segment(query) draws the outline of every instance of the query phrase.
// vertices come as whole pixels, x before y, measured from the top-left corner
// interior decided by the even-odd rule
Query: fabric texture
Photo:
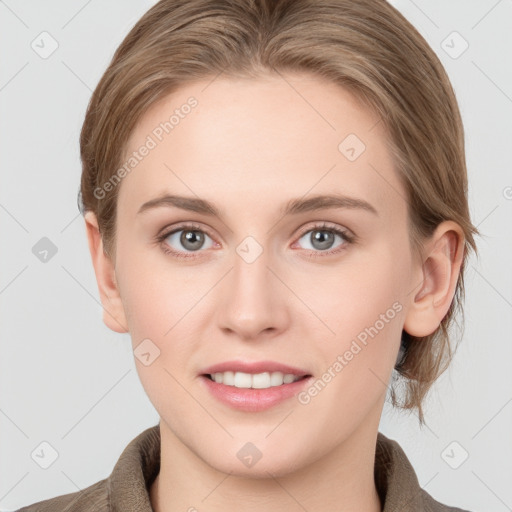
[[[145,430],[130,442],[121,455],[110,476],[80,491],[45,500],[22,508],[16,512],[153,512],[149,497],[149,488],[158,474],[160,466],[160,433],[159,424]],[[415,472],[405,453],[397,442],[388,438],[379,432],[377,439],[374,474],[377,490],[383,504],[383,512],[468,512],[467,510],[446,506],[436,501],[420,487]]]

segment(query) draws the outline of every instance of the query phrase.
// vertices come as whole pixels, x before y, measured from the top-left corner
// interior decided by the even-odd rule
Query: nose
[[[264,250],[253,260],[244,251],[244,247],[239,247],[233,256],[233,267],[222,283],[222,288],[219,292],[217,306],[217,318],[218,326],[226,333],[236,334],[240,338],[246,340],[255,340],[264,337],[274,337],[287,328],[289,321],[289,311],[285,294],[290,293],[283,284],[281,280],[276,277],[276,270],[272,267],[268,253]],[[250,247],[248,252],[255,251],[255,247]]]

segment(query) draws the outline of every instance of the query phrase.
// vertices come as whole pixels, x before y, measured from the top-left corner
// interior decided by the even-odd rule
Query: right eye
[[[162,243],[162,247],[165,252],[177,257],[194,257],[192,253],[197,252],[203,249],[211,248],[215,242],[197,225],[187,224],[166,232],[158,237]],[[205,247],[204,245],[207,238],[211,242]]]

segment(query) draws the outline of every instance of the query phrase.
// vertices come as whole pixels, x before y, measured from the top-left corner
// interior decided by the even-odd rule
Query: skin
[[[257,80],[212,79],[185,86],[152,107],[140,120],[127,144],[127,155],[138,148],[159,124],[193,95],[199,103],[119,184],[115,259],[106,256],[93,212],[86,213],[86,230],[107,326],[117,332],[130,332],[134,349],[148,337],[161,353],[148,367],[135,358],[140,381],[161,418],[161,470],[149,493],[156,512],[196,509],[260,511],[381,511],[373,476],[376,438],[388,384],[398,353],[402,329],[419,337],[434,332],[450,307],[462,258],[463,232],[455,222],[445,221],[424,244],[423,258],[413,258],[408,235],[406,194],[392,163],[382,122],[347,91],[315,76],[289,75],[263,77]],[[218,402],[203,386],[198,375],[206,366],[232,359],[247,361],[273,360],[304,369],[319,379],[365,328],[371,326],[398,301],[402,308],[307,405],[292,397],[265,412],[241,412]],[[378,215],[362,209],[324,209],[282,217],[280,210],[288,200],[333,192],[363,199],[376,208]],[[141,204],[167,193],[204,198],[220,209],[220,217],[165,206],[138,213]],[[181,232],[161,242],[154,240],[164,227],[177,228],[184,222],[193,222],[206,232],[203,248],[193,251],[180,243]],[[309,238],[323,222],[357,236],[353,244],[336,235],[326,250]],[[366,144],[366,150],[352,163],[338,149],[339,143],[352,132]],[[249,264],[235,250],[247,236],[253,236],[264,252]],[[249,441],[263,454],[252,468],[241,463],[236,452]],[[164,251],[165,246],[193,256],[182,259]]]

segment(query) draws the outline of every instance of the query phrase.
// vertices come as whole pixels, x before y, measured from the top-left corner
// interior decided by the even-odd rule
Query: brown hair
[[[406,409],[418,408],[420,423],[424,423],[421,402],[434,381],[447,367],[454,353],[449,342],[448,330],[462,306],[464,295],[464,269],[469,250],[477,251],[473,236],[479,233],[470,220],[467,198],[467,180],[463,127],[456,99],[448,77],[436,55],[416,29],[394,8],[383,0],[185,0],[161,0],[138,21],[118,48],[90,100],[81,133],[80,144],[83,167],[81,181],[81,211],[94,211],[97,216],[106,254],[115,259],[115,223],[118,186],[106,192],[102,187],[120,166],[128,139],[139,119],[156,102],[187,83],[223,74],[227,77],[257,77],[274,72],[311,73],[345,87],[379,115],[390,136],[390,147],[407,194],[411,247],[420,257],[423,240],[444,220],[453,220],[461,226],[465,236],[464,256],[454,298],[448,312],[435,333],[421,338],[402,333],[403,356],[396,369],[406,387],[403,403],[399,403],[394,387],[391,396],[393,405]]]

